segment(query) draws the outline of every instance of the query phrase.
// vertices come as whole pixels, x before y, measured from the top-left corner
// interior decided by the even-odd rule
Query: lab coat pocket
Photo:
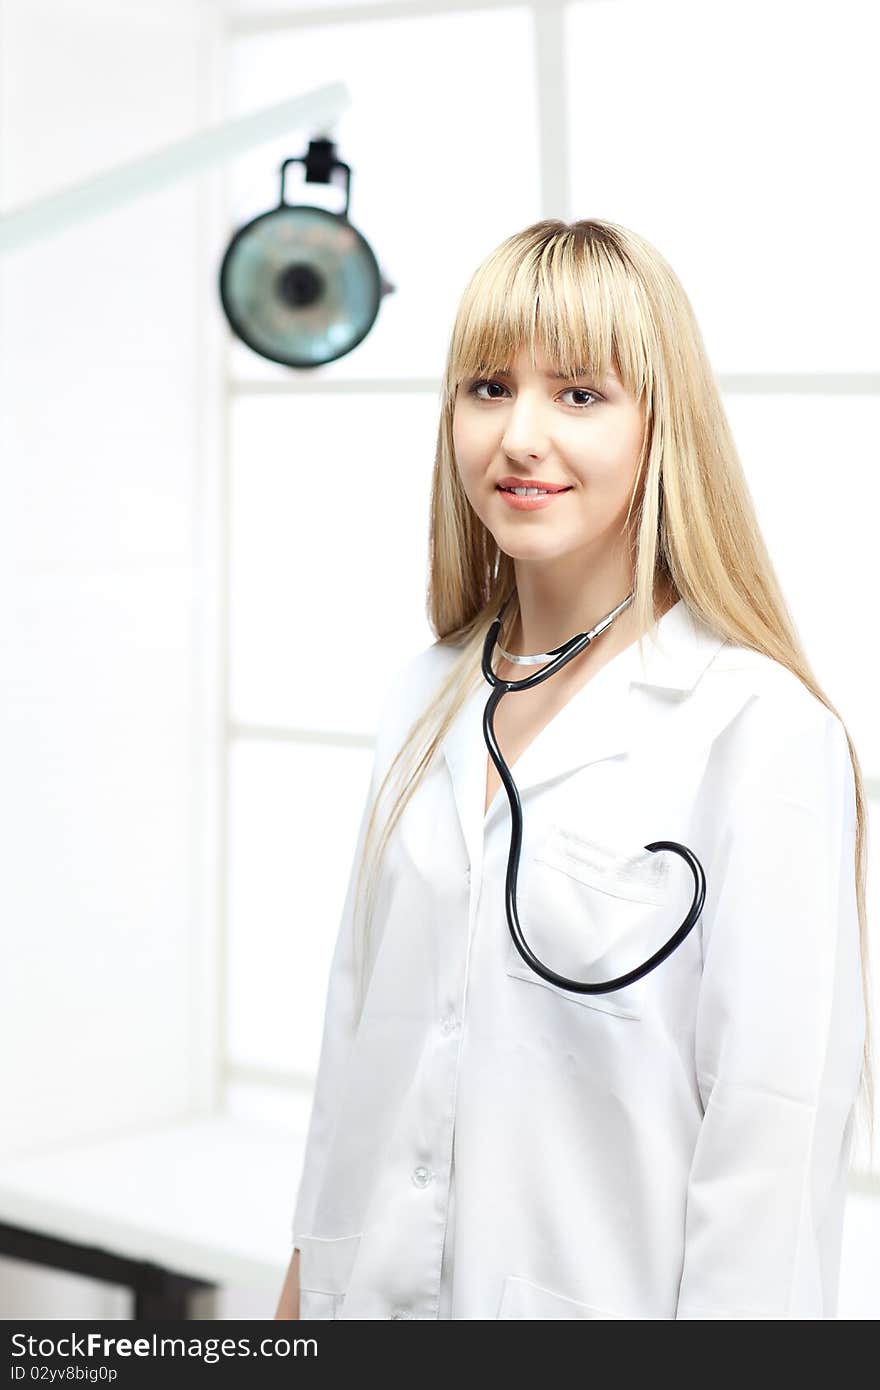
[[[542,963],[557,973],[573,980],[598,983],[616,978],[641,965],[672,935],[679,922],[671,918],[678,909],[670,906],[669,853],[647,851],[640,845],[614,846],[583,837],[565,827],[554,825],[521,864],[517,895],[520,924],[527,943]],[[609,993],[579,993],[545,980],[527,964],[508,935],[506,974],[553,991],[572,1003],[624,1018],[639,1019],[653,972]]]
[[[521,1277],[511,1275],[505,1279],[497,1319],[514,1320],[566,1320],[619,1319],[623,1316],[569,1298]]]
[[[353,1265],[362,1238],[361,1233],[345,1237],[325,1238],[310,1236],[298,1237],[296,1243],[300,1251],[300,1320],[326,1320],[338,1318],[343,1299],[348,1288]]]

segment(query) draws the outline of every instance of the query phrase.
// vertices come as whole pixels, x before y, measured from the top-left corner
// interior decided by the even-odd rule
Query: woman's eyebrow
[[[578,367],[572,372],[544,372],[545,378],[552,380],[556,380],[569,379],[571,376],[592,378],[594,374],[588,367]],[[510,376],[514,374],[510,368],[497,368],[498,375],[503,375]],[[608,378],[617,382],[618,378],[613,368],[609,368],[608,374]]]
[[[579,377],[591,377],[595,374],[587,367],[577,367],[573,373],[561,372],[552,372],[545,373],[546,378],[556,380],[565,379],[572,375]],[[608,377],[615,380],[617,379],[613,369],[609,369]]]

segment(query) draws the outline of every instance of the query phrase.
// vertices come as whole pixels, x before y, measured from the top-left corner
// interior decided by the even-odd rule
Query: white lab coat
[[[683,944],[657,968],[628,987],[605,995],[573,994],[541,980],[518,954],[503,907],[511,812],[502,786],[484,819],[487,755],[480,721],[489,690],[484,681],[462,709],[390,842],[374,928],[379,943],[363,1017],[353,1030],[352,907],[363,820],[331,970],[318,1072],[293,1222],[304,1318],[593,1319],[834,1318],[844,1203],[864,1030],[854,872],[855,787],[843,725],[778,662],[718,638],[679,600],[659,621],[658,646],[645,639],[643,666],[635,643],[606,663],[540,732],[513,765],[525,817],[517,902],[524,935],[541,959],[568,978],[608,980],[648,958],[684,919],[695,892],[691,870],[676,854],[643,849],[657,839],[681,841],[698,856],[706,875],[705,908]],[[413,718],[420,713],[458,652],[434,644],[405,666],[389,688],[377,736],[371,798]],[[444,1238],[454,1244],[454,1280],[438,1306]],[[453,1140],[455,1222],[447,1232]]]

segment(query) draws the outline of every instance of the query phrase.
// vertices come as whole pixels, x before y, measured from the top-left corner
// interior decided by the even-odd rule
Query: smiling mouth
[[[547,489],[549,488],[517,487],[505,487],[498,484],[498,490],[520,496],[532,496],[553,495],[570,490],[570,487]]]

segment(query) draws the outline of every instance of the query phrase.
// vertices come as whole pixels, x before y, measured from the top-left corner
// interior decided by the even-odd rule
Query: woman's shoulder
[[[768,654],[727,640],[722,645],[706,671],[706,689],[718,695],[723,689],[732,692],[748,710],[747,723],[753,731],[761,730],[768,740],[781,736],[785,738],[797,735],[809,737],[829,733],[845,739],[845,730],[839,716],[814,693],[799,675],[783,663]]]
[[[407,727],[422,713],[439,693],[444,682],[462,655],[462,646],[439,639],[408,655],[393,668],[387,681],[381,707],[380,725],[383,729]]]

